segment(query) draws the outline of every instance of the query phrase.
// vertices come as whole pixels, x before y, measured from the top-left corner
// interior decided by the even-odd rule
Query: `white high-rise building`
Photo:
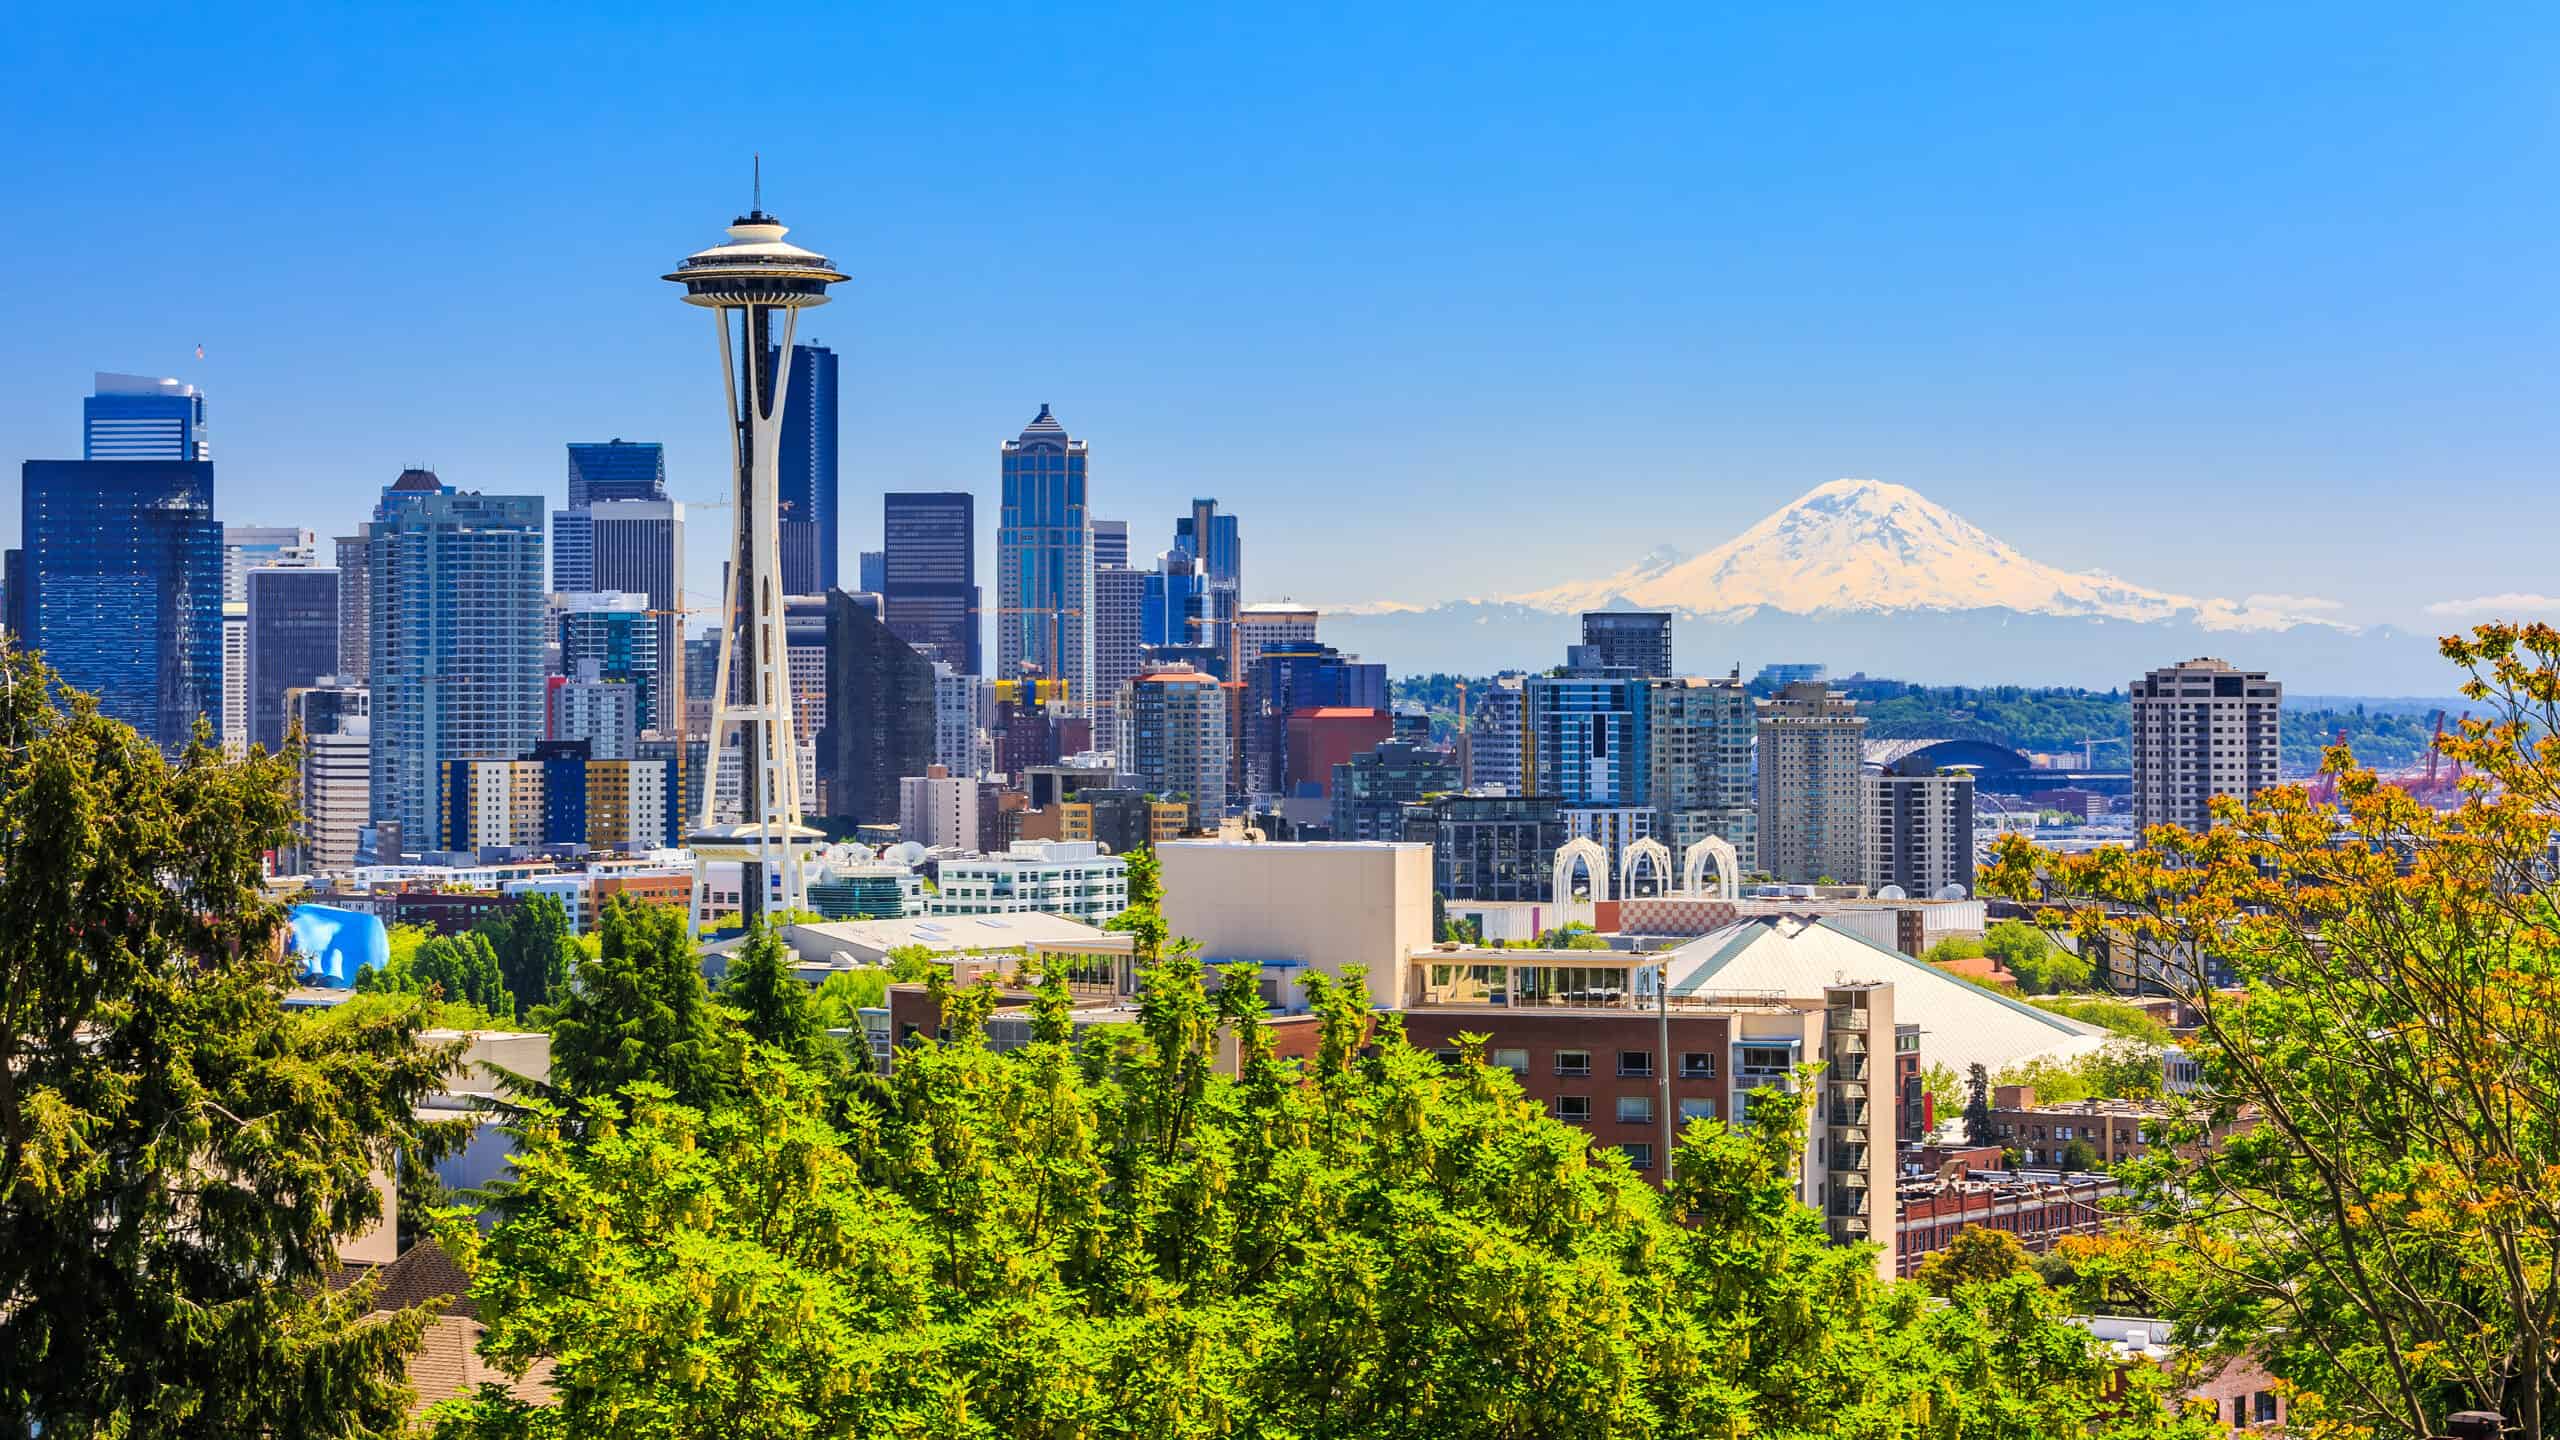
[[[304,734],[298,803],[303,814],[301,848],[306,869],[316,872],[341,871],[353,865],[360,833],[371,821],[371,746],[368,692],[359,678],[340,676],[287,691],[286,710]]]
[[[634,757],[639,730],[639,687],[630,681],[601,678],[593,661],[587,661],[578,677],[563,681],[552,689],[553,739],[588,742],[590,760],[627,760]]]
[[[982,782],[972,777],[954,775],[939,764],[928,767],[927,775],[900,778],[900,833],[902,838],[931,848],[975,851],[978,847]]]
[[[973,778],[982,777],[992,768],[991,748],[982,725],[989,683],[985,677],[959,673],[947,662],[934,661],[935,719],[933,761],[954,775]]]
[[[2220,794],[2244,800],[2278,782],[2282,686],[2263,672],[2241,672],[2219,658],[2196,658],[2182,664],[2153,670],[2130,686],[2132,781],[2137,820],[2141,826],[2174,825],[2200,831],[2209,827],[2211,799]]]

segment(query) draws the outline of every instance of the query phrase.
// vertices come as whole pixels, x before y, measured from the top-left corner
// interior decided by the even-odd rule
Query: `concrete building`
[[[316,565],[317,553],[313,532],[302,528],[226,523],[223,527],[224,701],[220,736],[228,753],[243,754],[255,731],[249,678],[252,642],[248,605],[250,572],[259,569],[304,569]],[[281,735],[281,685],[272,690],[270,720]],[[334,673],[338,667],[334,655],[328,663],[312,671],[312,675]],[[292,648],[308,654],[314,647],[308,639],[297,639]],[[299,600],[304,592],[291,592]],[[272,752],[275,742],[265,742]]]
[[[1118,740],[1117,706],[1121,689],[1143,668],[1145,604],[1150,573],[1121,564],[1097,564],[1093,574],[1094,685],[1096,690],[1095,743],[1099,749],[1117,749]],[[1125,522],[1110,522],[1121,526],[1119,538],[1125,545]]]
[[[942,862],[938,871],[938,894],[928,899],[927,910],[933,915],[962,916],[1037,913],[1061,916],[1099,925],[1128,908],[1127,861],[1103,851],[1092,842],[1026,841],[1013,844],[1002,854]]]
[[[1339,841],[1404,840],[1405,809],[1427,797],[1456,789],[1456,770],[1447,752],[1392,740],[1334,765],[1329,798],[1330,838]]]
[[[1285,798],[1328,797],[1334,793],[1334,780],[1341,766],[1375,750],[1393,739],[1393,718],[1387,710],[1323,705],[1299,710],[1286,717],[1286,766],[1278,795]],[[1456,789],[1454,775],[1437,788]]]
[[[954,776],[941,765],[931,765],[920,775],[902,777],[896,782],[900,798],[898,826],[901,838],[933,849],[976,850],[979,845],[985,784],[974,777]]]
[[[931,760],[957,775],[981,777],[990,769],[993,757],[982,720],[989,709],[987,681],[980,675],[958,671],[950,662],[936,660],[934,664],[934,738]]]
[[[1273,967],[1311,969],[1339,979],[1350,965],[1363,965],[1373,1003],[1390,1008],[1403,1003],[1410,964],[1433,944],[1431,855],[1427,846],[1402,843],[1239,843],[1184,839],[1156,846],[1165,894],[1163,910],[1170,933],[1195,939],[1210,963],[1249,959]],[[1285,1009],[1304,1006],[1302,994]]]
[[[1234,625],[1235,676],[1250,677],[1261,654],[1268,650],[1315,643],[1320,616],[1316,608],[1289,602],[1257,602],[1240,606]]]
[[[1560,804],[1552,796],[1444,796],[1406,810],[1403,840],[1427,843],[1432,851],[1435,893],[1451,903],[1516,903],[1549,901],[1554,854],[1569,838]]]
[[[1862,763],[1865,720],[1846,697],[1817,682],[1799,682],[1760,706],[1758,725],[1758,867],[1783,882],[1812,883],[1825,876],[1846,883],[1863,872],[1866,860],[1862,811],[1865,795]]]
[[[1926,898],[1946,894],[1952,886],[1970,896],[1975,880],[1974,809],[1975,778],[1967,771],[1941,771],[1923,761],[1907,760],[1865,777],[1866,859],[1860,880],[1879,893],[1889,886],[1899,887],[1905,896]]]
[[[641,726],[639,722],[640,687],[626,681],[600,678],[589,660],[576,678],[562,680],[549,688],[552,716],[549,739],[585,742],[593,759],[604,760],[634,759]]]
[[[289,721],[302,729],[304,741],[299,778],[303,869],[316,872],[342,871],[353,864],[360,831],[371,821],[369,696],[366,688],[347,677],[333,676],[285,693],[284,704]]]
[[[370,674],[370,586],[367,569],[368,543],[365,524],[359,523],[356,534],[333,538],[334,562],[340,573],[339,598],[339,636],[340,674],[361,680]]]
[[[1678,674],[1673,661],[1672,617],[1669,612],[1602,610],[1581,613],[1582,643],[1593,650],[1600,666],[1628,668],[1642,678],[1666,678]]]
[[[559,617],[562,675],[629,686],[636,733],[672,733],[681,710],[675,710],[683,666],[668,663],[667,640],[672,632],[646,592],[633,590],[559,592],[553,598]]]
[[[1227,695],[1217,677],[1186,666],[1151,668],[1130,680],[1121,693],[1122,737],[1117,753],[1120,770],[1134,778],[1138,787],[1157,796],[1187,803],[1192,826],[1211,824],[1226,811],[1230,761]]]
[[[2278,782],[2282,687],[2264,672],[2239,671],[2221,659],[2201,658],[2152,671],[2131,684],[2133,797],[2139,826],[2176,825],[2199,831],[2209,828],[2211,800],[2218,795],[2243,800]]]

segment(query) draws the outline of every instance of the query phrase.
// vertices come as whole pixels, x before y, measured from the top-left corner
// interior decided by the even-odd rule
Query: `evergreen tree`
[[[710,999],[683,913],[673,907],[645,905],[619,895],[609,898],[598,916],[599,956],[581,959],[563,998],[546,1011],[552,1037],[552,1083],[568,1096],[578,1098],[613,1095],[638,1080],[657,1083],[681,1104],[706,1110],[725,1098],[735,1086],[737,1034]]]
[[[1987,1066],[1978,1062],[1968,1066],[1967,1083],[1968,1096],[1964,1112],[1964,1125],[1967,1142],[1972,1145],[1984,1146],[1997,1143],[1992,1098],[1992,1082]]]
[[[330,1288],[338,1244],[382,1217],[371,1175],[430,1139],[416,1112],[451,1056],[420,1045],[421,1006],[413,1000],[368,1005],[356,1016],[313,1016],[283,1009],[291,970],[271,958],[283,911],[262,892],[262,856],[292,839],[291,757],[223,760],[204,725],[177,762],[54,680],[34,657],[0,643],[0,1069],[0,1427],[53,1436],[368,1436],[398,1434],[407,1418],[401,1363],[424,1323],[420,1312],[369,1322],[373,1287]]]
[[[824,1066],[838,1051],[820,1023],[809,986],[803,983],[792,968],[790,952],[772,928],[759,924],[751,928],[733,957],[718,994],[719,1003],[733,1014],[748,1038],[773,1047],[793,1063],[815,1067]]]
[[[551,1001],[581,956],[565,907],[557,896],[535,891],[513,909],[483,921],[476,929],[492,945],[507,991],[514,997],[516,1012],[526,1014]]]

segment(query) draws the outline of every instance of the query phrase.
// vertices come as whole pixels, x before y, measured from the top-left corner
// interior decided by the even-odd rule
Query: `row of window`
[[[1655,1075],[1655,1053],[1647,1050],[1622,1050],[1616,1053],[1616,1074],[1623,1078],[1647,1078]],[[1555,1052],[1553,1073],[1558,1077],[1581,1078],[1593,1074],[1593,1054],[1587,1050],[1559,1050]],[[1686,1080],[1711,1080],[1717,1077],[1716,1056],[1711,1052],[1681,1052],[1677,1077]],[[1495,1048],[1488,1053],[1488,1063],[1523,1077],[1530,1073],[1530,1052],[1523,1048]],[[1461,1053],[1454,1048],[1443,1048],[1434,1053],[1444,1064],[1457,1064]]]
[[[1614,1101],[1616,1123],[1627,1125],[1650,1125],[1656,1122],[1657,1113],[1653,1096],[1618,1096]],[[1570,1123],[1589,1123],[1591,1119],[1591,1096],[1558,1096],[1554,1103],[1555,1118]],[[1712,1098],[1683,1098],[1678,1103],[1678,1119],[1683,1126],[1695,1121],[1716,1118],[1717,1104]]]

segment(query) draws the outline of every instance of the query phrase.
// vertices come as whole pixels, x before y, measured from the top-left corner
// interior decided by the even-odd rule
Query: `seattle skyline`
[[[2547,598],[2547,523],[2481,524],[2473,502],[2538,493],[2550,450],[2551,280],[2531,237],[2547,232],[2551,120],[2539,87],[2560,25],[2528,10],[2456,12],[2415,31],[2379,7],[2143,23],[1822,9],[1780,17],[1659,16],[1610,29],[1439,12],[1287,22],[1104,11],[1063,34],[1035,12],[863,17],[774,87],[753,128],[700,124],[681,78],[695,20],[672,10],[596,39],[575,18],[354,18],[312,34],[283,16],[216,5],[105,57],[43,14],[1,70],[11,189],[78,225],[0,343],[0,448],[13,460],[71,457],[92,370],[169,374],[207,393],[222,519],[344,532],[404,465],[426,463],[463,489],[562,497],[567,442],[661,440],[676,499],[716,500],[725,466],[717,415],[699,403],[701,337],[632,278],[747,203],[749,153],[764,152],[770,208],[829,243],[853,279],[810,335],[843,357],[843,555],[878,546],[882,490],[965,490],[979,496],[981,568],[991,568],[997,447],[1045,403],[1094,448],[1094,513],[1133,524],[1133,554],[1160,550],[1194,495],[1214,495],[1254,533],[1254,599],[1438,602],[1612,574],[1658,541],[1701,552],[1816,484],[1868,474],[1917,489],[2047,562],[2197,593],[2307,596],[2342,620],[2447,630],[2474,597]],[[695,523],[689,588],[708,590],[724,525]],[[1027,88],[1002,56],[1054,51],[1063,65]],[[587,54],[534,82],[514,55]],[[93,149],[106,126],[133,142],[104,170]]]

